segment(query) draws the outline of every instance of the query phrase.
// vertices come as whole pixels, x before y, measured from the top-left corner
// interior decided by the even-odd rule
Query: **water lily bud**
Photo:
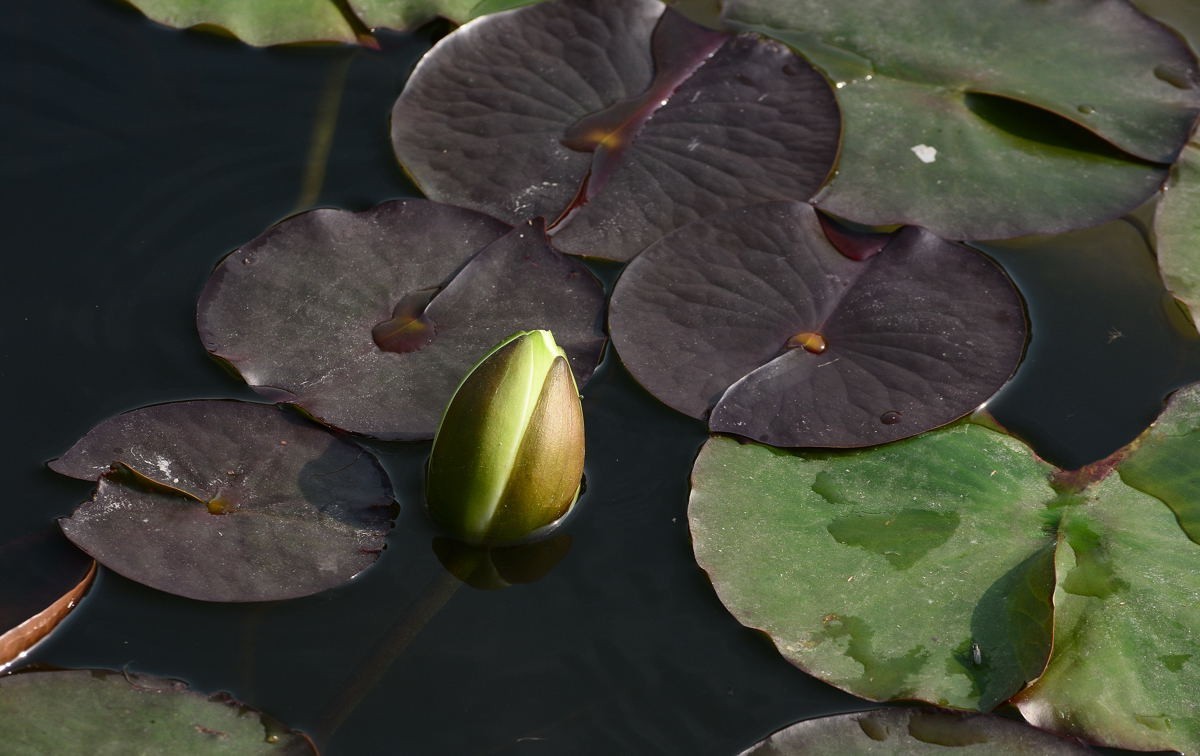
[[[583,410],[568,361],[548,330],[517,333],[494,349],[464,378],[445,411],[435,437],[427,471],[426,496],[431,518],[456,537],[472,543],[503,543],[517,541],[563,516],[578,497],[584,462]]]

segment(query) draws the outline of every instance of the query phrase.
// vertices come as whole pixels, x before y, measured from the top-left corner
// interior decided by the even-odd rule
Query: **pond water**
[[[375,444],[394,481],[401,512],[380,562],[349,585],[307,599],[255,605],[211,605],[165,595],[102,570],[89,598],[30,659],[40,665],[121,669],[179,678],[206,692],[221,690],[314,735],[328,753],[732,753],[794,720],[872,706],[804,675],[782,660],[765,637],[742,627],[724,610],[692,557],[686,520],[688,473],[705,433],[701,424],[672,412],[639,389],[611,354],[584,392],[588,434],[587,493],[567,528],[571,550],[543,580],[496,592],[466,587],[443,570],[430,546],[435,533],[421,510],[420,473],[428,444]],[[46,530],[89,496],[91,485],[60,478],[43,467],[98,421],[124,410],[162,401],[202,397],[257,398],[206,356],[193,326],[195,300],[211,268],[223,255],[289,213],[319,205],[362,209],[389,198],[417,194],[392,157],[386,118],[411,66],[445,27],[382,36],[383,49],[312,48],[260,51],[220,37],[162,29],[122,6],[100,0],[64,0],[9,9],[2,29],[4,158],[0,166],[9,286],[0,304],[0,383],[8,400],[0,544]],[[1200,378],[1197,338],[1165,301],[1152,259],[1136,245],[1137,223],[1071,240],[1053,255],[1020,243],[989,247],[1029,298],[1035,334],[1026,364],[988,409],[1052,461],[1074,467],[1103,456],[1132,438],[1155,416],[1167,391]]]

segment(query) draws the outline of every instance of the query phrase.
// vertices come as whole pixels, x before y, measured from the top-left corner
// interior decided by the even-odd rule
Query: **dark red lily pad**
[[[393,109],[392,136],[397,156],[429,198],[477,209],[515,224],[532,217],[547,218],[556,248],[572,254],[625,261],[670,230],[724,209],[771,200],[809,198],[824,181],[836,156],[841,124],[831,88],[822,76],[783,45],[756,35],[729,36],[694,24],[655,0],[558,0],[476,21],[443,39],[419,65]]]
[[[1012,374],[1021,358],[1027,332],[1021,298],[1003,271],[985,256],[912,226],[899,231],[880,249],[877,236],[858,237],[827,222],[828,236],[817,213],[808,204],[780,202],[739,209],[682,228],[646,250],[622,273],[612,298],[610,325],[615,348],[635,378],[663,402],[696,418],[708,417],[711,430],[737,434],[780,447],[857,447],[894,441],[949,423],[985,402]]]
[[[603,345],[603,288],[582,264],[551,249],[539,225],[524,224],[515,229],[477,212],[421,200],[386,202],[362,213],[322,208],[284,221],[227,257],[215,270],[200,299],[197,322],[204,345],[215,356],[232,364],[255,390],[272,399],[296,404],[321,422],[352,432],[388,439],[432,438],[442,411],[462,378],[491,347],[518,330],[549,329],[566,352],[580,385],[591,375]]]
[[[107,567],[134,580],[174,594],[207,601],[257,601],[290,598],[315,593],[347,582],[377,559],[391,526],[392,494],[384,472],[369,452],[277,407],[236,401],[204,400],[159,405],[135,410],[101,422],[50,467],[63,475],[100,482],[95,496],[59,523],[68,538]]]

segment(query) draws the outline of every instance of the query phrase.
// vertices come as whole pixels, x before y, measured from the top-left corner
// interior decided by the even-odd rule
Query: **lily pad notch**
[[[514,224],[536,217],[545,218],[556,248],[573,255],[625,262],[669,231],[722,210],[770,200],[806,200],[816,192],[834,166],[840,135],[840,117],[829,82],[786,46],[755,34],[730,35],[697,25],[657,0],[557,0],[476,21],[447,36],[420,62],[392,111],[392,139],[397,158],[428,198],[475,209]]]
[[[680,228],[643,252],[620,276],[612,298],[609,320],[614,347],[636,380],[666,404],[695,418],[707,419],[710,429],[784,447],[861,447],[899,440],[951,422],[980,406],[1013,374],[1022,356],[1028,332],[1023,304],[1015,287],[1000,268],[984,255],[911,226],[889,235],[858,233],[821,216],[807,203],[776,202],[736,209]]]
[[[541,329],[553,331],[580,385],[585,384],[597,365],[606,338],[603,331],[604,290],[584,264],[551,248],[540,222],[523,222],[515,228],[478,212],[418,199],[391,201],[362,212],[327,209],[310,211],[285,220],[226,257],[215,269],[201,296],[196,320],[203,343],[215,358],[231,365],[257,392],[274,401],[295,404],[319,422],[347,431],[388,440],[432,439],[444,406],[479,356],[518,330]]]
[[[278,407],[230,400],[199,400],[151,406],[128,412],[100,423],[49,467],[62,474],[99,483],[94,496],[59,524],[68,539],[108,568],[138,582],[171,593],[200,600],[234,602],[278,600],[308,595],[346,583],[377,560],[396,509],[387,475],[368,451]]]

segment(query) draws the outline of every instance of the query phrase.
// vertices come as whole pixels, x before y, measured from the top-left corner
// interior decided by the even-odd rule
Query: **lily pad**
[[[95,573],[95,562],[73,546],[56,529],[42,534],[34,534],[0,546],[0,619],[0,673],[55,629],[80,601],[90,586]]]
[[[1165,180],[1167,168],[1183,147],[1200,107],[1196,58],[1177,36],[1120,0],[1001,0],[967,8],[955,0],[859,0],[834,4],[811,0],[727,0],[723,11],[732,28],[768,34],[796,48],[834,80],[846,125],[836,176],[815,201],[834,214],[868,224],[912,223],[951,238],[995,238],[1084,227],[1121,215],[1147,199]]]
[[[1054,594],[1054,650],[1044,675],[1015,701],[1025,717],[1036,726],[1112,746],[1142,750],[1177,750],[1190,753],[1200,750],[1200,655],[1196,654],[1200,626],[1200,548],[1181,531],[1171,511],[1157,499],[1133,489],[1111,476],[1089,490],[1087,505],[1065,509],[1056,563],[1058,579]]]
[[[1147,15],[1165,24],[1176,31],[1187,41],[1194,51],[1200,50],[1200,7],[1188,0],[1132,0],[1133,5]]]
[[[375,28],[383,27],[403,30],[415,28],[439,16],[461,24],[480,16],[536,3],[541,0],[348,0],[349,6],[368,27]]]
[[[837,754],[848,756],[874,754],[902,756],[932,756],[954,750],[958,753],[988,756],[999,753],[1030,756],[1087,754],[1093,751],[1077,743],[1059,738],[1015,721],[995,716],[959,713],[917,708],[886,708],[806,720],[782,729],[744,752],[741,756],[785,756],[805,754]]]
[[[392,137],[397,156],[429,198],[476,209],[515,224],[532,217],[545,217],[556,247],[571,254],[625,261],[672,229],[721,210],[769,200],[809,198],[823,182],[836,156],[840,122],[832,91],[822,76],[781,44],[754,35],[730,36],[698,26],[655,0],[558,0],[477,21],[444,38],[420,63],[392,111]]]
[[[470,368],[497,343],[519,330],[549,329],[566,352],[578,383],[585,383],[597,363],[605,339],[601,328],[604,299],[601,285],[582,264],[551,249],[539,224],[524,224],[515,229],[476,212],[420,200],[400,200],[359,213],[326,208],[287,219],[220,262],[199,298],[198,327],[207,350],[231,364],[256,391],[273,400],[294,403],[321,422],[352,432],[388,439],[431,439],[446,403]]]
[[[459,23],[484,15],[533,3],[539,0],[346,0],[211,0],[127,0],[154,21],[176,28],[211,27],[221,29],[251,45],[264,46],[302,42],[328,42],[377,44],[366,29],[382,27],[404,30],[413,29],[440,16]]]
[[[694,465],[689,517],[697,562],[708,572],[720,599],[742,624],[767,632],[785,659],[831,684],[871,700],[914,699],[961,708],[988,709],[1005,700],[1042,672],[1051,645],[1049,593],[1053,586],[1053,536],[1046,532],[1046,506],[1057,497],[1049,484],[1050,467],[1038,461],[1017,440],[976,425],[965,423],[869,451],[800,454],[718,437],[707,442]]]
[[[1168,189],[1159,202],[1154,219],[1154,226],[1157,238],[1156,251],[1164,282],[1169,290],[1188,307],[1193,324],[1200,328],[1200,144],[1192,143],[1186,148],[1173,168]]]
[[[95,496],[59,523],[67,537],[110,569],[146,585],[183,596],[208,601],[264,601],[309,595],[347,582],[375,561],[391,526],[392,496],[384,471],[369,452],[276,407],[236,401],[202,400],[159,405],[135,410],[104,421],[49,466],[63,475],[100,481]]]
[[[912,698],[955,707],[990,708],[1033,676],[1037,681],[1011,699],[1035,726],[1110,746],[1191,752],[1200,749],[1200,668],[1193,653],[1200,628],[1200,545],[1184,531],[1194,527],[1195,465],[1200,411],[1200,383],[1176,394],[1162,417],[1132,446],[1084,470],[1053,474],[1017,440],[980,426],[963,423],[873,450],[800,454],[719,438],[708,441],[695,465],[689,515],[698,562],[709,572],[720,599],[742,623],[766,631],[786,658],[821,678],[868,698]],[[984,590],[980,575],[988,569],[1004,574]],[[962,637],[969,633],[946,657],[945,638]]]
[[[1176,515],[1179,525],[1191,540],[1200,545],[1200,385],[1192,385],[1173,394],[1166,409],[1150,429],[1133,444],[1132,449],[1116,468],[1125,483],[1166,503]]]
[[[251,45],[264,46],[295,42],[334,42],[353,43],[359,40],[350,20],[339,10],[336,0],[227,0],[127,0],[152,20],[177,28],[200,26],[219,27]]]
[[[222,695],[206,696],[188,690],[185,684],[174,680],[102,671],[75,670],[18,674],[0,678],[0,737],[5,753],[14,756],[38,756],[45,754],[68,756],[115,753],[200,754],[314,754],[316,750],[304,735],[294,732]]]
[[[621,275],[611,300],[610,327],[616,351],[637,381],[666,404],[698,419],[709,415],[710,428],[778,446],[858,447],[901,439],[956,420],[985,401],[1011,376],[1022,355],[1026,332],[1021,298],[1000,268],[982,255],[912,226],[888,236],[854,234],[824,221],[805,203],[770,203],[739,209],[682,228],[643,252]]]

